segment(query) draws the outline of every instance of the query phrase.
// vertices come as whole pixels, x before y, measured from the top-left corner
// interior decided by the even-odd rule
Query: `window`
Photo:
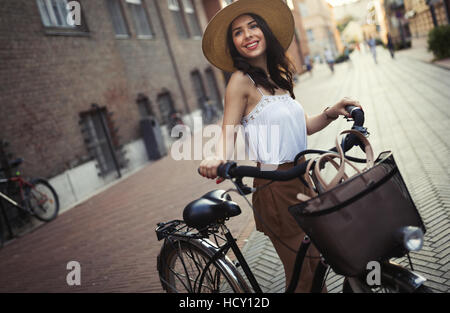
[[[39,0],[37,1],[41,16],[42,21],[45,27],[55,27],[72,28],[76,26],[70,26],[67,20],[68,14],[69,12],[66,7],[67,3],[67,0]]]
[[[126,0],[127,3],[134,21],[135,28],[137,36],[141,38],[152,38],[154,34],[152,30],[149,22],[147,13],[145,9],[140,0]]]
[[[129,35],[128,29],[126,23],[120,2],[120,0],[106,0],[107,5],[112,21],[115,32],[118,37],[128,37]]]
[[[186,38],[190,36],[189,35],[183,17],[178,0],[168,0],[168,7],[170,11],[171,11],[176,25],[177,31],[180,37]]]
[[[202,36],[202,32],[199,25],[194,6],[193,5],[192,0],[183,0],[183,5],[186,15],[190,30],[192,36],[195,37],[200,37]]]
[[[307,37],[309,42],[314,42],[314,37],[313,30],[311,29],[309,29],[305,32],[307,33]]]
[[[81,14],[81,6],[69,7],[67,6],[70,1],[64,0],[37,0],[38,7],[43,25],[47,28],[56,28],[65,31],[87,31],[87,28]]]
[[[205,71],[206,77],[206,81],[208,86],[208,90],[210,97],[210,98],[215,104],[217,108],[221,111],[223,110],[222,104],[222,100],[218,89],[217,84],[213,70],[209,68]]]
[[[98,110],[91,110],[80,114],[81,122],[80,122],[86,145],[90,155],[96,159],[98,164],[99,174],[101,176],[108,174],[115,169],[114,161],[108,141],[108,137],[111,136],[109,129],[103,127],[107,112],[105,107]]]
[[[195,93],[197,97],[198,104],[200,109],[204,110],[205,104],[206,99],[207,101],[207,97],[205,89],[200,72],[198,70],[194,70],[196,71],[191,72],[191,78],[193,82],[193,85]]]
[[[160,122],[163,126],[163,124],[168,124],[170,116],[175,110],[172,98],[169,92],[165,92],[163,93],[158,95],[157,100],[160,113]]]
[[[153,116],[154,115],[149,98],[145,95],[141,93],[139,93],[136,101],[138,105],[138,109],[141,117]]]

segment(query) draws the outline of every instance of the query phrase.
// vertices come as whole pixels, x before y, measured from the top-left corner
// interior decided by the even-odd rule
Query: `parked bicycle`
[[[157,267],[162,287],[168,292],[208,293],[253,292],[261,293],[262,290],[226,224],[229,219],[242,213],[240,207],[231,199],[230,192],[236,191],[249,203],[245,196],[256,190],[243,184],[243,177],[256,177],[276,181],[285,181],[299,178],[306,184],[304,174],[314,168],[313,159],[297,164],[301,156],[312,154],[322,155],[339,152],[337,147],[329,150],[307,150],[298,154],[293,168],[286,171],[261,171],[258,167],[238,166],[233,162],[225,163],[218,168],[218,176],[232,180],[236,190],[214,190],[187,205],[183,212],[183,220],[175,220],[158,224],[156,231],[158,240],[165,240],[157,259]],[[352,240],[357,244],[364,243],[364,237],[375,240],[374,244],[361,248],[349,245],[337,247],[329,246],[337,241],[330,236],[339,239],[340,231],[344,232],[344,226],[341,230],[331,229],[327,232],[320,232],[321,223],[326,225],[321,216],[327,216],[335,222],[337,217],[328,214],[341,214],[349,225],[362,226],[349,223],[362,216],[352,216],[343,209],[349,203],[339,203],[328,209],[310,212],[304,208],[309,201],[289,208],[290,212],[305,231],[306,235],[298,250],[293,275],[286,292],[293,292],[297,284],[304,259],[309,257],[307,253],[309,245],[313,243],[321,253],[321,260],[315,272],[311,292],[322,292],[330,268],[344,277],[342,292],[392,292],[423,293],[432,292],[424,283],[426,279],[413,271],[413,265],[408,252],[421,250],[425,229],[419,214],[413,204],[408,206],[408,212],[388,212],[389,206],[380,210],[373,220],[373,225],[378,228],[369,234],[364,235],[365,227],[356,229],[358,236]],[[350,196],[346,202],[356,203],[370,192],[383,190],[387,181],[392,181],[406,200],[410,201],[409,194],[395,164],[391,153],[382,153],[375,161],[386,174],[379,180],[374,179],[367,182],[367,188]],[[346,107],[355,122],[352,129],[367,135],[367,129],[363,127],[364,113],[356,107]],[[355,146],[360,146],[364,151],[364,139],[352,133],[345,136],[340,146],[343,153]],[[378,285],[370,284],[367,279],[369,272],[365,266],[370,260],[377,261],[380,266],[380,281]],[[411,270],[395,263],[390,259],[407,256]],[[335,188],[328,192],[316,191],[321,196],[339,197]],[[367,160],[344,155],[345,160],[366,164]],[[227,255],[231,248],[237,260],[232,262]],[[250,287],[237,267],[241,267],[251,286]],[[350,184],[358,183],[358,178],[349,179]],[[393,214],[394,218],[383,216],[383,214]],[[361,212],[367,208],[359,208]]]
[[[0,179],[0,186],[5,188],[0,189],[0,205],[4,208],[3,203],[7,203],[20,210],[44,222],[49,222],[57,217],[59,210],[59,199],[55,190],[48,181],[42,178],[26,179],[22,177],[20,172],[16,171],[15,176],[7,178]],[[17,160],[10,161],[8,165],[9,169],[14,169],[18,167],[22,164],[23,160],[22,158],[15,159]],[[0,168],[0,172],[5,171],[5,168]]]

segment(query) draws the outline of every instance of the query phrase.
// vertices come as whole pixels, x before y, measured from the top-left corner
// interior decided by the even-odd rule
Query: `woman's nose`
[[[244,30],[244,37],[247,38],[251,38],[252,36],[252,32],[251,34],[250,30]]]

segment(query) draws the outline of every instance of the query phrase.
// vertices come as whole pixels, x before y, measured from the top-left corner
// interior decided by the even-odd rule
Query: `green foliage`
[[[429,51],[432,51],[434,55],[437,59],[441,59],[450,57],[450,25],[444,25],[436,27],[429,32],[428,37],[428,47]]]

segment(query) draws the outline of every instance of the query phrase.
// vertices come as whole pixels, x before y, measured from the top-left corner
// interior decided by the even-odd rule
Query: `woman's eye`
[[[234,34],[234,36],[237,36],[241,34],[241,31],[236,31]]]
[[[251,29],[256,28],[259,26],[256,24],[252,24],[250,27]]]

